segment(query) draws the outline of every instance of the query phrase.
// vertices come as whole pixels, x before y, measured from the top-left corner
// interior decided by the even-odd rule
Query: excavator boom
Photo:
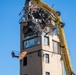
[[[60,41],[60,45],[62,53],[62,57],[64,64],[66,72],[66,75],[75,75],[73,72],[72,64],[71,63],[70,56],[67,44],[64,32],[64,27],[63,29],[64,25],[64,22],[63,24],[60,16],[60,12],[55,10],[44,3],[43,4],[42,0],[32,0],[33,2],[34,3],[45,11],[49,12],[50,14],[50,16],[49,17],[55,22],[56,26],[58,29],[58,34],[57,35]]]

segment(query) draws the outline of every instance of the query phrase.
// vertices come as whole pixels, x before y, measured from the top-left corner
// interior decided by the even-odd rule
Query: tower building
[[[20,20],[20,34],[21,32],[20,36],[21,40],[20,38],[20,43],[21,49],[20,47],[20,52],[26,51],[27,53],[25,57],[21,60],[20,61],[20,75],[63,75],[63,64],[61,54],[61,50],[59,40],[56,34],[57,34],[57,28],[56,30],[55,25],[53,21],[48,17],[49,15],[49,13],[45,11],[32,2],[33,1],[26,0],[24,7],[23,6],[22,16]]]

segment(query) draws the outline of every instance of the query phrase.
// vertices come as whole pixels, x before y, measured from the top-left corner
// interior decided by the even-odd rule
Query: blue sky
[[[19,69],[20,69],[19,65],[19,61],[16,59],[12,59],[11,55],[11,51],[14,50],[19,51],[20,49],[20,29],[19,20],[20,18],[18,14],[19,14],[23,7],[25,0],[0,0],[0,75],[20,75]],[[71,57],[72,62],[75,73],[76,73],[76,50],[75,52],[76,48],[76,43],[75,45],[76,39],[76,0],[43,0],[44,2],[50,6],[52,6],[53,3],[54,5],[54,7],[53,8],[61,12],[62,21],[66,24],[64,28],[65,30],[66,37],[68,45],[70,51]]]

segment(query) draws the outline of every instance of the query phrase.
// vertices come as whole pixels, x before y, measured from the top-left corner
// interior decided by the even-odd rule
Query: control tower
[[[20,14],[21,15],[20,24],[20,47],[21,45],[20,50],[20,52],[26,51],[27,52],[26,56],[22,59],[20,61],[20,75],[63,75],[63,64],[61,54],[61,50],[59,40],[56,34],[57,34],[57,30],[54,23],[49,16],[50,14],[39,7],[31,1],[30,0],[26,0],[25,4],[24,5],[23,9]]]

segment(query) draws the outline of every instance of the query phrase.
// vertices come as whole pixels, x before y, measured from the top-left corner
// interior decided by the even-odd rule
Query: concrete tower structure
[[[30,4],[31,3],[27,0],[26,0],[25,7],[24,5],[24,10],[28,10],[25,12],[24,13],[22,18],[24,19],[20,21],[20,26],[21,40],[20,45],[21,43],[20,47],[21,46],[20,52],[26,51],[27,53],[27,55],[21,60],[20,61],[20,75],[63,75],[63,64],[61,58],[61,51],[59,43],[59,40],[54,32],[53,34],[52,31],[54,27],[52,23],[51,24],[51,29],[49,29],[49,25],[48,27],[43,26],[44,24],[45,23],[40,24],[42,23],[38,23],[42,21],[40,18],[40,20],[32,15],[31,14],[30,12],[28,12],[30,9],[28,7]],[[35,10],[33,9],[34,11],[38,11],[35,9]],[[40,9],[38,6],[38,10]],[[49,31],[48,30],[51,30],[51,32]],[[32,13],[33,15],[33,12],[31,11]],[[47,33],[49,34],[46,34]]]

